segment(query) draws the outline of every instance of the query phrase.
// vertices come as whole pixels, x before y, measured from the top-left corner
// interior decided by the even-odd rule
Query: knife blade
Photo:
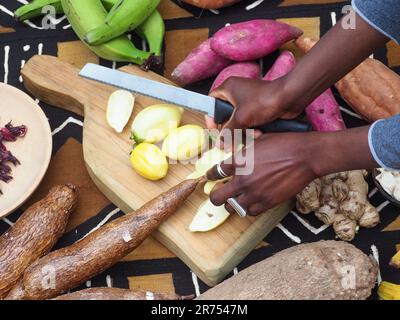
[[[221,124],[227,121],[232,115],[234,109],[232,105],[227,102],[218,99],[181,88],[166,84],[105,67],[95,64],[87,63],[79,73],[79,76],[92,80],[150,97],[172,104],[177,105],[199,112],[206,114],[215,119],[216,124]],[[278,120],[263,125],[256,128],[264,132],[305,132],[311,129],[310,125],[302,121],[292,120]]]

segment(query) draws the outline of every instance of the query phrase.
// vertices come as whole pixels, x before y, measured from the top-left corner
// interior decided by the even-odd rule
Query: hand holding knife
[[[85,78],[96,81],[147,96],[189,109],[206,114],[215,119],[216,124],[223,124],[230,118],[234,110],[233,106],[229,103],[225,101],[177,87],[130,74],[98,65],[89,63],[80,71],[79,75]],[[310,124],[297,120],[277,120],[254,128],[259,130],[264,133],[273,132],[306,132],[311,130]]]

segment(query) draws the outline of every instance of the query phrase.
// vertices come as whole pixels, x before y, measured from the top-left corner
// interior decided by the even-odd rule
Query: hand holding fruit
[[[254,169],[250,174],[242,175],[237,175],[237,169],[246,166],[251,169],[253,157],[241,156],[245,163],[236,156],[222,163],[221,167],[227,175],[233,175],[233,178],[222,187],[211,193],[211,202],[218,206],[224,204],[228,198],[235,198],[242,207],[246,210],[249,215],[257,215],[293,197],[318,176],[313,163],[318,158],[313,150],[315,144],[310,143],[314,133],[301,134],[297,133],[286,133],[284,134],[272,134],[262,135],[254,144]],[[208,180],[216,180],[220,178],[215,166],[207,174]],[[226,209],[232,213],[236,212],[227,204]],[[245,149],[250,152],[251,145]]]

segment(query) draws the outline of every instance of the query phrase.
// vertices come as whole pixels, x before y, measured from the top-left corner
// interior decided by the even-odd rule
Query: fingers
[[[210,194],[210,199],[213,204],[217,206],[219,206],[224,205],[229,198],[234,198],[239,195],[240,189],[236,183],[232,180],[228,182],[224,185],[224,186],[214,191]]]
[[[205,115],[205,121],[206,127],[210,130],[218,129],[218,126],[214,120],[215,119],[207,115]]]
[[[230,159],[226,160],[218,165],[216,165],[209,170],[206,174],[207,179],[211,181],[219,180],[224,178],[226,177],[233,176],[235,173],[235,166],[231,157]],[[220,166],[220,170],[222,170],[225,175],[226,176],[221,176],[221,172],[219,172],[218,167],[219,166]]]

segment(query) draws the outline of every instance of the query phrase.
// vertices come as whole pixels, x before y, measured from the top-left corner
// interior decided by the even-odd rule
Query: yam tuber
[[[51,300],[187,300],[194,297],[181,297],[171,293],[157,293],[141,291],[132,291],[128,289],[124,289],[112,288],[104,287],[106,288],[90,288],[59,296]]]
[[[60,185],[52,188],[46,197],[28,208],[11,228],[0,237],[0,299],[4,298],[10,290],[17,282],[31,264],[49,252],[54,245],[63,234],[67,225],[68,220],[78,201],[76,189],[73,185]]]
[[[370,296],[371,291],[374,287],[378,272],[377,263],[351,244],[340,241],[320,241],[315,243],[301,244],[282,251],[269,258],[247,268],[201,295],[198,299],[203,300],[304,300],[363,300]]]
[[[30,265],[23,275],[21,281],[14,286],[6,298],[10,300],[39,300],[53,298],[77,286],[109,268],[138,246],[160,226],[163,221],[176,212],[179,208],[195,189],[201,179],[197,180],[186,180],[150,201],[131,213],[111,221],[72,245],[52,252]]]
[[[400,113],[400,76],[393,71],[378,60],[372,58],[368,58],[336,83],[336,87],[344,100],[358,113],[370,122],[390,117]],[[309,51],[318,41],[305,37],[303,37],[296,40],[296,45],[305,53]]]

